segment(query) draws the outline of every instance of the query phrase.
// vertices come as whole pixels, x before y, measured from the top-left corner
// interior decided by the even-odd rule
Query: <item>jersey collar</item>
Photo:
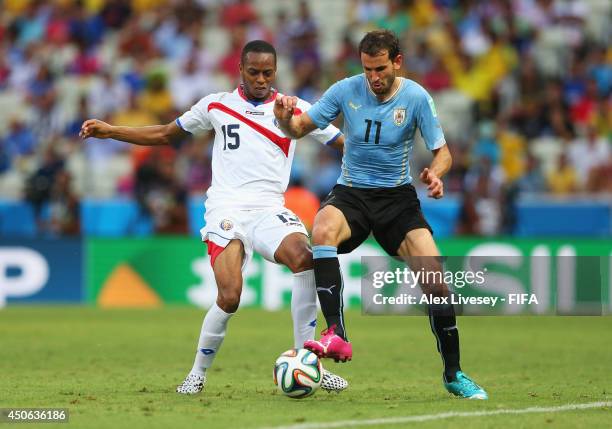
[[[277,89],[272,88],[271,94],[269,98],[265,100],[260,102],[248,99],[245,94],[243,89],[243,85],[239,85],[237,88],[237,91],[240,97],[244,99],[246,101],[254,106],[258,106],[262,104],[266,104],[275,100],[278,93]]]

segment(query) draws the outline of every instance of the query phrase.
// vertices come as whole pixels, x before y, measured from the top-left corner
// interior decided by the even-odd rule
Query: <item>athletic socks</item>
[[[294,339],[296,348],[303,348],[304,341],[314,339],[317,313],[316,296],[313,269],[294,274],[294,284],[292,293],[291,308],[294,325]],[[203,375],[211,365],[225,337],[228,321],[234,313],[226,313],[215,303],[209,310],[204,318],[195,359],[191,373]]]
[[[229,320],[234,313],[226,313],[215,303],[209,310],[204,318],[199,339],[198,346],[194,363],[191,373],[202,375],[206,372],[206,369],[210,367],[224,339],[226,332],[227,324]]]
[[[316,283],[316,289],[322,311],[327,323],[328,327],[335,325],[335,333],[345,340],[347,340],[344,324],[343,305],[342,295],[343,285],[337,253],[337,248],[333,246],[324,246],[313,246],[314,271]]]
[[[304,342],[308,340],[313,340],[314,336],[317,316],[317,311],[315,281],[315,277],[313,269],[293,274],[293,285],[291,301],[291,312],[293,321],[294,343],[294,348],[303,348]]]
[[[439,305],[433,304],[429,306],[429,317],[431,329],[435,336],[437,341],[437,348],[442,358],[444,366],[444,378],[446,382],[454,381],[456,372],[461,370],[460,365],[459,336],[456,324],[456,319],[454,307],[450,304]]]

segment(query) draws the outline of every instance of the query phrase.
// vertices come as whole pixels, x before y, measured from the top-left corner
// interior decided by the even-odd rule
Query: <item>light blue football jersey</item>
[[[345,141],[342,171],[337,183],[362,188],[396,187],[412,182],[409,164],[413,148],[415,132],[419,129],[428,149],[432,150],[442,147],[445,143],[444,135],[440,125],[432,98],[423,87],[411,80],[400,77],[400,87],[394,96],[385,102],[380,102],[369,87],[364,73],[340,81],[331,86],[320,99],[306,112],[317,127],[324,130],[342,111],[344,118],[344,129]]]

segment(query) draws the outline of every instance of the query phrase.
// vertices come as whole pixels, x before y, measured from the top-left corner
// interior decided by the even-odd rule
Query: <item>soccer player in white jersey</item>
[[[126,127],[114,126],[95,119],[85,120],[80,133],[81,137],[111,138],[139,145],[164,145],[186,135],[215,130],[212,163],[212,183],[207,192],[205,226],[201,231],[202,240],[206,242],[218,289],[217,300],[204,317],[193,367],[183,382],[177,388],[177,393],[194,394],[202,390],[206,381],[206,371],[212,364],[225,337],[228,321],[238,308],[243,284],[242,271],[255,250],[267,260],[287,266],[294,274],[291,307],[293,321],[295,348],[301,348],[305,341],[313,339],[317,313],[316,296],[312,257],[307,231],[298,217],[284,206],[284,196],[297,141],[285,137],[277,127],[273,112],[274,101],[278,93],[272,86],[276,72],[276,52],[273,46],[264,41],[251,41],[243,48],[240,65],[242,83],[236,90],[208,95],[172,123],[145,127]],[[344,137],[333,125],[312,134],[322,143],[339,148],[343,147]],[[331,391],[342,391],[349,385],[344,379],[324,370],[322,388]],[[306,111],[311,105],[299,99],[297,108]]]

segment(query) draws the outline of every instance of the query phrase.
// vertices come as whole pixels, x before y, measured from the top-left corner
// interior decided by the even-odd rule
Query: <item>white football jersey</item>
[[[284,193],[287,187],[296,144],[295,140],[288,139],[277,126],[273,112],[274,102],[277,92],[273,91],[272,96],[264,102],[257,103],[247,100],[241,87],[230,93],[224,92],[207,95],[175,121],[184,130],[193,134],[198,134],[214,128],[215,134],[212,159],[212,182],[207,194],[206,209],[221,207],[235,207],[253,209],[284,205]],[[324,130],[315,129],[310,135],[324,144],[330,144],[337,139],[341,132],[331,124]],[[306,111],[311,107],[308,102],[298,99],[296,114]]]

